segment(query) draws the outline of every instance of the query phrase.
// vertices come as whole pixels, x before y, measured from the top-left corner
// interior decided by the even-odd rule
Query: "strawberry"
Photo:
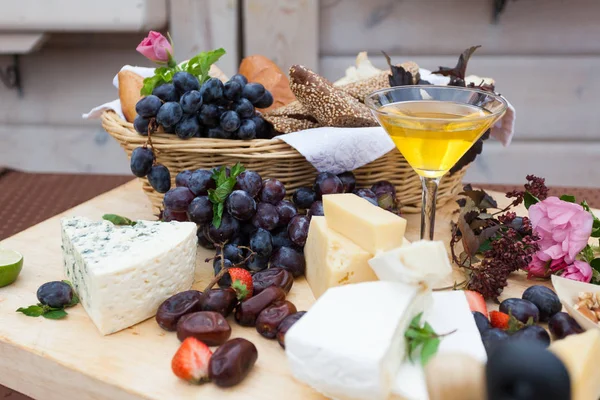
[[[492,327],[497,328],[504,330],[507,330],[509,327],[510,316],[509,315],[499,311],[491,311],[490,314],[490,320]]]
[[[468,302],[471,311],[477,311],[481,313],[488,318],[487,306],[485,300],[482,295],[478,292],[466,290],[464,292]]]
[[[209,372],[208,374],[209,362],[213,352],[201,341],[193,337],[189,337],[184,340],[172,359],[172,370],[176,376],[191,383],[201,383],[209,380]]]
[[[228,272],[231,278],[231,287],[235,290],[238,300],[241,301],[248,298],[252,296],[253,292],[253,283],[251,274],[246,269],[240,268],[234,267],[236,268],[229,268]]]

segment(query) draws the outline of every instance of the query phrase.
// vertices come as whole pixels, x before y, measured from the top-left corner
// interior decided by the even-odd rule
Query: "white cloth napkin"
[[[350,171],[365,165],[379,158],[394,149],[395,145],[381,127],[359,128],[345,128],[323,127],[300,131],[278,136],[272,140],[283,140],[299,152],[320,172],[340,173],[346,171]],[[508,108],[503,118],[497,122],[491,131],[491,136],[500,141],[505,147],[510,144],[514,132],[515,110],[508,101]],[[120,101],[117,99],[96,107],[81,116],[85,119],[99,119],[105,110],[112,110],[124,119]],[[432,74],[429,70],[420,69],[421,78],[437,85],[447,85],[449,78]],[[145,78],[153,75],[154,68],[138,67],[127,65],[120,70],[129,70],[138,74]],[[113,80],[113,85],[118,89],[118,78],[116,74]]]

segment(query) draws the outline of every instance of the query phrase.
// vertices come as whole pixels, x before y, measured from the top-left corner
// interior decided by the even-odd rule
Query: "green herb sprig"
[[[115,225],[122,226],[134,226],[137,222],[130,219],[116,214],[104,214],[101,219],[111,222]]]
[[[74,289],[73,290],[73,296],[70,303],[64,307],[60,308],[55,308],[39,303],[26,307],[22,307],[16,310],[16,311],[24,314],[31,317],[37,317],[41,316],[48,319],[55,319],[53,320],[61,319],[67,316],[68,314],[65,309],[77,305],[80,301]],[[71,283],[67,280],[62,281],[70,286],[73,287]]]
[[[422,366],[425,366],[428,362],[437,352],[442,338],[455,332],[455,330],[445,334],[437,334],[428,322],[421,323],[421,320],[423,313],[418,313],[412,320],[408,328],[405,332],[407,354],[410,360],[413,361],[413,357],[416,351],[420,348],[420,361]]]
[[[212,224],[217,228],[219,228],[221,224],[225,201],[230,193],[231,193],[236,183],[236,177],[246,170],[240,163],[237,163],[231,168],[230,173],[228,178],[227,174],[227,170],[225,167],[221,167],[213,172],[212,178],[216,184],[216,189],[208,189],[208,198],[213,204],[213,217]]]

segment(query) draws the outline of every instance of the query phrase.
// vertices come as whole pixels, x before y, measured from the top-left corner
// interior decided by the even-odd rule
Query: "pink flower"
[[[572,264],[579,252],[586,246],[592,230],[593,216],[578,204],[563,201],[556,197],[550,197],[529,207],[529,215],[534,231],[540,238],[539,244],[540,250],[536,255],[539,259],[545,261],[563,259],[568,264]]]
[[[568,266],[563,272],[562,277],[573,280],[584,282],[590,282],[592,277],[592,270],[591,266],[587,263],[583,261],[575,260],[573,264]]]
[[[143,39],[141,43],[137,46],[136,50],[150,60],[161,63],[165,63],[169,61],[169,57],[174,53],[171,45],[167,38],[166,38],[161,34],[154,31],[150,31],[147,37]]]
[[[551,274],[559,272],[563,270],[569,266],[566,263],[563,258],[555,260],[551,260],[545,261],[539,258],[536,253],[533,257],[526,270],[528,273],[527,279],[536,278],[548,278]]]

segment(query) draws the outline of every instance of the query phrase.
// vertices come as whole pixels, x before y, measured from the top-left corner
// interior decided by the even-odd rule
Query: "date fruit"
[[[288,301],[278,301],[261,311],[256,320],[256,328],[259,334],[268,339],[274,339],[276,336],[279,324],[288,316],[298,312],[294,304]]]
[[[193,337],[203,342],[209,346],[216,346],[225,343],[229,338],[231,334],[231,328],[227,321],[220,313],[211,311],[201,311],[183,316],[179,321],[177,325],[177,338],[182,341],[189,337]]]
[[[200,311],[212,311],[220,313],[225,318],[229,316],[237,304],[237,297],[235,291],[230,288],[222,288],[218,289],[212,289],[202,294]]]
[[[209,377],[212,382],[221,387],[228,387],[233,386],[241,382],[248,374],[256,362],[258,355],[258,351],[254,344],[247,340],[242,338],[234,338],[219,347],[213,354],[209,362]]]
[[[238,304],[235,314],[235,319],[241,326],[255,326],[257,318],[261,311],[262,311],[274,302],[284,300],[286,295],[283,289],[275,286],[272,286],[265,289],[260,293]]]
[[[579,324],[568,314],[564,312],[558,312],[551,317],[548,323],[548,327],[550,332],[555,340],[563,339],[565,337],[572,334],[578,334],[583,332],[583,330]]]
[[[254,295],[258,294],[268,287],[275,286],[282,288],[286,294],[289,293],[294,281],[292,274],[288,271],[282,268],[274,267],[256,273],[252,276],[254,291]]]
[[[276,337],[281,347],[285,349],[285,336],[287,332],[307,311],[301,311],[295,313],[288,316],[279,324]]]
[[[200,311],[200,301],[202,294],[201,292],[194,290],[190,290],[178,293],[165,300],[159,307],[155,317],[158,324],[162,329],[169,331],[175,331],[177,328],[177,323],[182,316],[198,311]]]

